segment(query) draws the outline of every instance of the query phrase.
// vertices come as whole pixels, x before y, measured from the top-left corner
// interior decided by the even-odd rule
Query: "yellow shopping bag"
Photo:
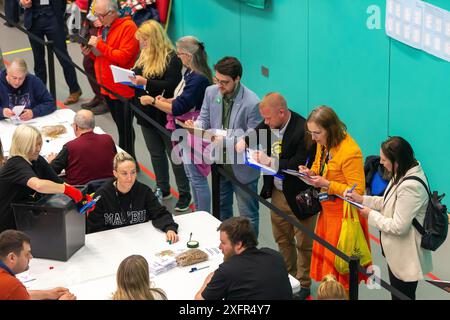
[[[361,266],[365,266],[372,262],[371,254],[360,223],[357,211],[357,209],[344,200],[343,209],[343,214],[342,225],[338,242],[337,249],[345,253],[346,255],[359,257]],[[334,264],[337,271],[341,274],[345,274],[349,273],[349,264],[336,255]]]

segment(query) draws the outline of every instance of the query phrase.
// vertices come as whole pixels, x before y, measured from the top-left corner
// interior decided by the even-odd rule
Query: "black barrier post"
[[[56,102],[57,97],[56,96],[55,76],[54,55],[54,45],[53,41],[48,41],[44,44],[46,44],[47,50],[48,64],[49,84],[50,88],[50,92]]]
[[[349,300],[358,300],[358,291],[359,287],[358,280],[358,267],[360,262],[358,257],[351,256],[350,258],[349,267]]]
[[[212,188],[212,210],[213,216],[220,220],[220,174],[217,167],[217,164],[212,164],[211,168]]]
[[[131,137],[130,133],[132,129],[128,125],[132,126],[134,124],[129,124],[130,120],[130,109],[129,100],[124,100],[126,101],[123,107],[123,114],[124,120],[123,118],[124,126],[124,130],[122,139],[123,143],[123,146],[119,146],[122,147],[128,153],[134,157],[136,155],[132,153],[133,149],[131,145],[132,138]],[[120,141],[120,136],[119,139]]]

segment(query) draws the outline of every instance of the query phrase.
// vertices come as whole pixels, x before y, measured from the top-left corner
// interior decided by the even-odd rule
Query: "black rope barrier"
[[[375,275],[359,264],[359,259],[355,257],[350,257],[317,235],[311,230],[301,224],[295,219],[291,217],[242,183],[223,169],[221,165],[216,164],[212,164],[212,213],[216,218],[220,219],[220,174],[226,178],[250,195],[257,198],[259,202],[310,237],[348,263],[350,268],[350,287],[349,298],[352,300],[358,300],[358,272],[372,278],[379,282],[381,286],[402,300],[410,300],[410,298]],[[136,106],[128,99],[120,95],[99,83],[95,77],[85,72],[86,71],[73,62],[71,58],[53,46],[52,41],[44,41],[33,34],[16,23],[11,23],[14,27],[26,34],[35,41],[47,47],[49,63],[53,60],[53,52],[63,59],[88,78],[98,84],[99,86],[125,104],[125,110],[129,108],[138,115],[166,136],[171,137],[171,132],[153,119],[149,117],[146,113]],[[54,64],[49,73],[50,93],[55,87],[55,71]],[[202,159],[203,155],[196,149],[192,151]],[[0,18],[8,21],[4,15],[0,12]],[[125,111],[125,118],[129,114]],[[56,91],[54,95],[56,100]]]

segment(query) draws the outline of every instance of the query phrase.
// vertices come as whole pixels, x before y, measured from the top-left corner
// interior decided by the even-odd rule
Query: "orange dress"
[[[338,146],[330,149],[330,156],[325,173],[325,178],[331,182],[327,193],[342,195],[346,188],[351,188],[355,183],[357,184],[356,191],[360,194],[364,194],[365,184],[365,179],[362,152],[356,142],[355,142],[348,133],[345,138]],[[335,247],[337,246],[341,229],[343,212],[343,202],[340,198],[333,201],[326,201],[322,202],[322,211],[319,215],[316,226],[315,233]],[[334,266],[335,256],[333,253],[318,243],[314,241],[311,263],[310,273],[312,278],[317,281],[321,281],[324,276],[328,274],[334,274],[338,280],[348,291],[349,287],[349,275],[343,275],[337,272]],[[315,160],[311,169],[319,175],[320,169],[320,163],[322,147],[318,144]],[[361,214],[359,217],[365,237],[370,249],[370,245],[367,219],[362,218]],[[366,277],[360,277],[360,279],[366,279]]]

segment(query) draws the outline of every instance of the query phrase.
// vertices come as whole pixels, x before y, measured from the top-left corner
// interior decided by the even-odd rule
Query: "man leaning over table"
[[[0,119],[9,118],[16,116],[13,110],[14,106],[24,105],[25,107],[19,116],[20,120],[25,121],[50,114],[56,110],[55,101],[41,80],[37,77],[28,73],[28,69],[24,59],[14,59],[8,67],[0,73]]]
[[[67,289],[62,287],[46,290],[27,290],[20,280],[16,278],[16,274],[29,270],[29,261],[33,258],[31,251],[30,239],[25,233],[14,230],[6,230],[0,233],[0,300],[76,300],[76,296]]]

